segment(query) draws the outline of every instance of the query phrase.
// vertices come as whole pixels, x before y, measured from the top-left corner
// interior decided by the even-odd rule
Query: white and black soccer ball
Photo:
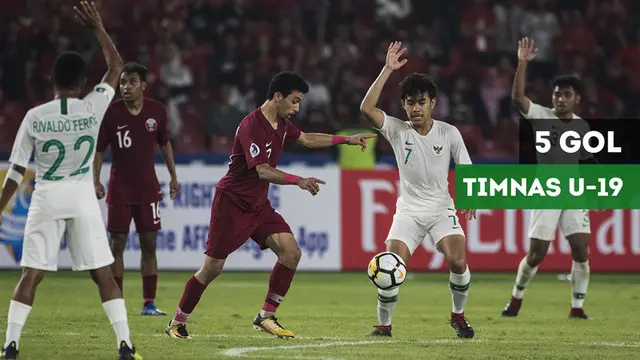
[[[407,277],[407,270],[405,264],[400,256],[391,252],[383,252],[374,256],[369,263],[367,271],[369,278],[377,288],[384,290],[387,290],[401,285]]]

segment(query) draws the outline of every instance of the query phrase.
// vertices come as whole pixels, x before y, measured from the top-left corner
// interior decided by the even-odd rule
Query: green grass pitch
[[[296,339],[283,340],[270,337],[253,329],[250,323],[264,300],[269,273],[225,273],[209,287],[190,319],[189,328],[194,338],[189,341],[170,339],[163,332],[169,317],[141,317],[141,284],[139,272],[126,272],[124,281],[125,293],[133,341],[145,359],[372,359],[376,358],[411,359],[640,359],[640,301],[640,275],[592,275],[585,307],[592,321],[567,320],[570,302],[570,287],[568,281],[560,281],[552,274],[539,274],[529,287],[519,318],[504,319],[499,315],[510,296],[514,274],[472,274],[472,283],[465,313],[476,331],[475,340],[458,340],[448,322],[451,307],[447,274],[414,274],[402,287],[393,322],[394,337],[390,339],[372,339],[364,336],[376,322],[376,290],[363,273],[299,273],[278,313],[281,323],[296,334]],[[116,359],[116,341],[99,301],[97,290],[86,273],[59,272],[46,275],[38,290],[33,310],[24,329],[21,345],[21,359]],[[157,306],[172,314],[181,295],[184,284],[191,274],[182,272],[162,272],[159,277]],[[0,337],[4,340],[8,302],[19,275],[18,271],[1,271],[0,276]]]

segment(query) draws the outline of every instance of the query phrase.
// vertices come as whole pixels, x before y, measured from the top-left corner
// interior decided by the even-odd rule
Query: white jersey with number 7
[[[471,164],[471,160],[459,130],[454,126],[442,121],[433,120],[433,126],[427,135],[423,136],[413,129],[410,123],[385,114],[383,126],[378,130],[390,143],[394,151],[399,171],[400,181],[400,194],[397,204],[398,210],[419,213],[434,207],[453,207],[453,200],[449,192],[448,177],[452,158],[458,164]]]

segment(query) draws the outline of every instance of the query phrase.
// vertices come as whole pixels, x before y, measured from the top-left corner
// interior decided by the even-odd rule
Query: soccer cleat
[[[120,345],[119,352],[119,360],[142,360],[143,358],[141,355],[136,352],[135,347],[130,348],[126,343],[125,341],[122,341]]]
[[[259,313],[254,319],[253,324],[254,328],[271,334],[279,338],[294,338],[294,334],[290,331],[283,328],[278,322],[277,318],[273,315],[266,317],[261,317]]]
[[[504,317],[513,317],[517,316],[520,309],[521,308],[523,299],[518,299],[514,297],[512,297],[506,306],[502,313],[503,318]]]
[[[367,336],[388,337],[392,337],[391,329],[392,331],[392,326],[390,325],[386,326],[382,325],[376,325],[375,327],[374,325],[374,330],[369,334]]]
[[[587,316],[586,314],[582,308],[572,308],[569,315],[569,319],[579,319],[588,320],[589,318],[588,314]]]
[[[190,335],[188,333],[186,326],[186,324],[181,323],[175,324],[177,325],[172,325],[172,321],[171,320],[165,330],[165,333],[169,336],[173,338],[184,339],[191,339]]]
[[[19,352],[17,348],[17,345],[15,341],[12,341],[6,348],[2,348],[1,352],[0,353],[0,359],[7,360],[13,360],[18,359],[18,356]]]
[[[473,338],[475,334],[474,330],[469,323],[466,317],[464,317],[464,313],[458,314],[453,314],[453,312],[451,317],[450,324],[456,331],[458,337],[463,338]]]
[[[149,302],[144,303],[141,313],[142,316],[165,316],[168,314],[158,309],[153,301],[149,301]]]

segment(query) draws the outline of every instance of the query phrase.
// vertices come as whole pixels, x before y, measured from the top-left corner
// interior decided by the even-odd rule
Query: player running
[[[78,98],[85,84],[84,70],[87,65],[78,53],[67,52],[58,56],[54,65],[52,78],[54,87],[55,99],[31,109],[26,113],[15,140],[9,162],[11,166],[6,176],[0,200],[0,209],[4,209],[21,182],[31,156],[35,151],[36,183],[28,213],[25,230],[21,265],[23,269],[22,275],[14,291],[9,307],[6,341],[2,350],[1,359],[17,359],[21,332],[31,310],[37,286],[44,277],[44,271],[56,271],[61,240],[65,232],[74,271],[88,271],[97,285],[104,310],[116,334],[120,359],[142,359],[131,343],[126,309],[122,293],[114,281],[110,266],[114,260],[110,252],[100,208],[94,193],[92,174],[92,159],[95,153],[94,146],[104,114],[115,93],[114,88],[123,67],[122,59],[106,31],[94,4],[83,1],[73,10],[81,24],[92,29],[97,37],[106,59],[107,70],[101,82],[83,99]]]
[[[277,255],[278,259],[271,273],[268,291],[262,307],[253,322],[253,327],[281,338],[291,338],[295,335],[281,326],[274,314],[283,300],[291,284],[302,253],[289,226],[280,214],[273,209],[267,197],[269,184],[295,185],[316,195],[324,181],[314,178],[302,178],[276,169],[284,144],[294,142],[310,148],[320,148],[340,144],[360,145],[364,150],[367,145],[365,140],[376,135],[355,135],[347,137],[301,132],[289,119],[299,111],[300,104],[309,87],[303,78],[293,72],[284,72],[274,76],[269,85],[267,99],[262,106],[253,111],[242,120],[237,130],[233,145],[228,172],[217,185],[212,205],[210,225],[206,248],[204,265],[188,280],[174,317],[165,330],[168,335],[175,338],[190,338],[186,327],[187,319],[194,309],[205,289],[222,271],[226,258],[251,237],[263,250],[269,248]]]
[[[525,289],[536,273],[549,248],[550,242],[556,238],[556,232],[559,225],[570,245],[572,254],[571,283],[572,288],[571,309],[568,318],[589,319],[583,309],[584,298],[588,288],[590,273],[588,261],[588,244],[590,237],[590,222],[588,210],[532,210],[529,230],[530,244],[529,253],[520,261],[511,299],[502,313],[503,316],[512,317],[517,316],[522,304]],[[518,44],[518,64],[512,90],[512,98],[525,118],[529,120],[534,129],[551,131],[551,150],[545,154],[537,153],[538,164],[550,164],[554,163],[565,164],[592,163],[596,161],[591,154],[585,151],[573,153],[565,153],[557,146],[557,140],[564,131],[570,130],[577,131],[581,138],[590,128],[587,122],[574,114],[574,108],[580,102],[581,84],[577,78],[570,76],[559,77],[554,80],[552,97],[553,109],[541,106],[531,101],[525,94],[526,69],[528,62],[535,58],[537,51],[534,40],[524,37]]]
[[[384,68],[370,88],[362,102],[360,108],[373,125],[392,145],[398,165],[400,177],[400,194],[395,215],[386,241],[387,251],[399,254],[406,264],[414,251],[424,240],[429,233],[436,244],[436,248],[445,255],[450,271],[450,289],[453,305],[450,323],[459,337],[473,338],[474,331],[465,317],[464,312],[470,281],[470,272],[465,259],[465,236],[457,217],[453,201],[448,190],[448,177],[451,157],[458,164],[472,164],[460,132],[454,126],[431,118],[431,112],[436,104],[437,87],[434,81],[424,74],[412,74],[400,82],[401,100],[409,121],[404,121],[388,115],[376,106],[384,86],[392,73],[406,64],[407,59],[399,60],[405,49],[400,42],[392,42],[389,47]],[[392,314],[398,301],[399,287],[388,290],[378,290],[378,324],[370,335],[377,336],[391,336],[391,327]],[[464,211],[467,219],[475,218],[475,210]]]
[[[167,169],[170,175],[169,194],[172,200],[178,196],[179,190],[172,147],[168,139],[167,120],[167,111],[161,103],[142,96],[146,87],[147,69],[142,65],[135,63],[127,63],[119,81],[120,90],[123,99],[115,102],[109,106],[100,130],[94,162],[94,177],[96,194],[100,200],[105,196],[105,189],[100,180],[104,151],[111,146],[112,162],[107,194],[108,214],[107,228],[110,234],[111,250],[115,258],[113,269],[116,282],[122,291],[124,267],[123,256],[132,219],[135,224],[140,244],[143,305],[141,315],[168,315],[156,307],[155,302],[158,276],[157,271],[156,245],[157,233],[161,226],[159,203],[162,199],[162,194],[155,170],[154,159],[157,147],[160,147]]]

